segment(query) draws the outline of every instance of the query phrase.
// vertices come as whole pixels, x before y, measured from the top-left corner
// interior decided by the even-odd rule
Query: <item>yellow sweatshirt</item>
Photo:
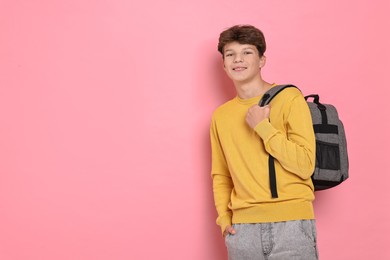
[[[217,108],[213,114],[210,132],[212,151],[212,171],[214,199],[218,215],[217,222],[223,232],[227,225],[234,223],[251,223],[274,222],[314,218],[312,202],[314,198],[313,185],[311,179],[315,164],[315,138],[309,108],[300,91],[295,88],[287,88],[277,95],[271,102],[270,118],[262,121],[252,130],[245,120],[248,109],[259,102],[261,96],[248,99],[243,99],[236,97]],[[275,166],[278,195],[278,199],[272,199],[269,182],[268,157],[270,153],[275,159]]]

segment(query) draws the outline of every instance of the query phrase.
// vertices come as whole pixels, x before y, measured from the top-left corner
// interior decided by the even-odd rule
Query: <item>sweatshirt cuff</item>
[[[224,216],[223,217],[218,219],[218,223],[217,223],[221,228],[222,236],[227,226],[232,225],[232,216],[229,214],[228,214]]]
[[[254,127],[255,132],[261,137],[261,138],[264,142],[268,142],[269,139],[279,131],[273,127],[270,122],[269,119],[265,119],[263,120]]]

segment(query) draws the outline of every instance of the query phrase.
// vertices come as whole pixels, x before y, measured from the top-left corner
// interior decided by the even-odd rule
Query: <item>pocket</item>
[[[336,170],[340,170],[340,154],[339,145],[337,144],[320,141],[316,140],[316,167],[321,169]]]
[[[224,236],[225,244],[227,242],[228,238],[232,236],[230,233],[228,233]],[[235,228],[235,226],[236,225],[232,224],[232,227]]]
[[[300,220],[299,222],[299,226],[301,231],[305,237],[315,244],[316,244],[316,239],[317,235],[316,230],[315,220]]]

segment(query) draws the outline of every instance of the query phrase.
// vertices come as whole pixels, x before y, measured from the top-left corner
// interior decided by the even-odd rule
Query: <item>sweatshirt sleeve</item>
[[[310,178],[314,170],[315,164],[315,138],[310,111],[307,104],[302,95],[300,95],[293,98],[286,110],[285,124],[287,128],[287,135],[276,129],[272,126],[272,121],[266,120],[261,121],[255,128],[256,133],[260,136],[264,143],[266,151],[279,161],[283,168],[297,175],[302,179],[306,179]]]
[[[233,184],[227,164],[223,151],[219,138],[215,121],[213,118],[210,130],[210,135],[212,154],[212,168],[211,173],[213,182],[213,186],[214,200],[216,208],[218,215],[216,222],[220,226],[222,233],[223,233],[227,226],[232,224],[232,212],[229,208],[231,193],[233,188]]]

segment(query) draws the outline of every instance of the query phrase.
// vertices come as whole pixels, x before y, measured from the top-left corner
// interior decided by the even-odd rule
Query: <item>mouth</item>
[[[238,71],[236,72],[242,71],[248,68],[246,67],[235,67],[234,66],[233,71]]]

